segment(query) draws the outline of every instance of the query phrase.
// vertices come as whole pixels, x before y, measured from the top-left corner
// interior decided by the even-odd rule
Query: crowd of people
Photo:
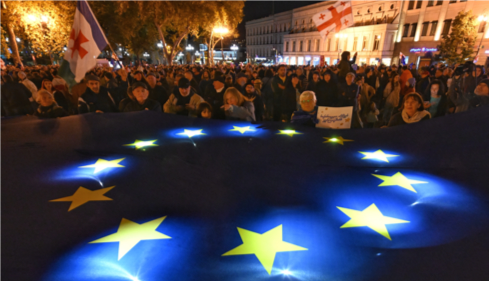
[[[141,64],[137,66],[112,68],[107,66],[98,66],[88,72],[82,81],[70,88],[58,73],[58,66],[28,66],[21,69],[11,65],[2,70],[1,81],[2,116],[33,115],[43,118],[57,118],[76,114],[138,111],[149,110],[200,118],[249,121],[254,122],[268,121],[289,122],[306,126],[316,126],[318,106],[337,107],[352,106],[352,128],[380,128],[412,123],[461,112],[481,106],[489,106],[489,81],[482,66],[470,64],[447,66],[440,63],[418,69],[412,64],[399,67],[395,65],[359,66],[355,64],[356,54],[352,57],[349,52],[343,52],[339,64],[332,66],[305,66],[223,65],[208,66],[194,65],[177,65],[173,66]]]

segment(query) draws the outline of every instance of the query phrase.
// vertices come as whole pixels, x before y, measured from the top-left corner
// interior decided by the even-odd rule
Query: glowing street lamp
[[[223,27],[217,27],[213,29],[213,32],[220,34],[221,38],[221,49],[222,61],[224,62],[223,44],[223,36],[229,32],[229,30],[227,28]]]
[[[237,52],[239,49],[239,47],[235,44],[234,44],[229,48],[236,53],[235,54],[236,60],[237,58]]]

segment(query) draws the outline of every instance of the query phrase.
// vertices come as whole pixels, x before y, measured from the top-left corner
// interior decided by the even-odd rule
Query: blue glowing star
[[[122,158],[113,160],[98,159],[96,163],[90,165],[82,166],[78,167],[81,168],[95,168],[94,173],[95,174],[108,168],[116,168],[125,167],[119,164],[119,163],[125,159],[126,158]]]
[[[201,132],[204,130],[200,129],[202,130],[190,130],[184,129],[184,132],[176,134],[179,135],[185,135],[189,137],[190,138],[197,135],[205,135],[205,134]]]
[[[243,134],[248,131],[253,132],[257,131],[253,128],[250,128],[250,126],[243,127],[233,126],[234,129],[228,130],[231,131],[238,131],[242,134]]]
[[[382,161],[389,162],[388,159],[388,157],[396,157],[400,155],[396,155],[386,154],[381,150],[378,150],[374,152],[359,152],[365,155],[365,157],[361,159],[363,160],[366,159],[374,159]]]

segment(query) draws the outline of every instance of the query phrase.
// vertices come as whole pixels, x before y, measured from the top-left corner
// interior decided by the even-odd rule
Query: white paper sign
[[[317,120],[318,118],[319,122],[316,126],[318,128],[341,129],[348,129],[351,127],[353,107],[352,106],[344,107],[327,107],[319,106],[318,109]]]

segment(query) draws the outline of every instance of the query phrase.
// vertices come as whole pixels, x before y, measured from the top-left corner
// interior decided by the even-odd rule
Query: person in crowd
[[[401,111],[392,116],[388,124],[388,127],[398,126],[399,125],[415,123],[421,121],[427,120],[431,118],[430,113],[424,109],[424,104],[421,95],[415,92],[416,93],[411,93],[407,94],[404,98],[403,104],[401,108]]]
[[[26,74],[22,71],[19,71],[17,74],[20,81],[31,93],[30,100],[33,101],[37,100],[37,96],[38,88],[33,82],[28,79]],[[41,82],[42,84],[42,79]]]
[[[326,70],[323,75],[323,80],[319,81],[317,88],[317,92],[315,92],[317,100],[317,106],[336,106],[339,101],[339,92],[338,85],[333,78],[334,74],[331,70]]]
[[[291,123],[296,124],[312,127],[315,127],[318,122],[317,116],[318,108],[316,104],[317,100],[314,92],[310,91],[304,91],[300,96],[300,109],[294,112],[291,117]]]
[[[365,77],[362,75],[360,75],[356,77],[356,83],[360,88],[359,94],[360,100],[360,116],[364,121],[369,110],[369,106],[371,99],[375,94],[375,89],[365,82]]]
[[[449,98],[450,102],[454,108],[453,113],[457,113],[466,111],[469,107],[469,101],[472,97],[471,93],[467,89],[466,82],[464,78],[464,73],[457,71],[455,71],[450,83],[450,87],[448,93]]]
[[[68,114],[62,107],[57,105],[53,96],[49,91],[42,89],[38,92],[37,101],[36,101],[39,105],[37,109],[34,113],[34,115],[42,119],[47,118],[58,118],[68,116]]]
[[[273,120],[273,101],[274,95],[272,87],[272,82],[274,78],[272,70],[268,69],[265,72],[263,80],[262,78],[261,96],[262,98],[264,103],[265,111],[265,119],[268,120]]]
[[[245,89],[245,85],[246,85],[248,81],[248,77],[242,72],[238,73],[237,76],[236,83],[232,86],[235,88],[239,90],[243,96],[246,92]]]
[[[296,71],[295,73],[296,73],[299,80],[299,89],[301,92],[308,88],[308,81],[307,77],[304,73],[303,69],[299,67]]]
[[[485,107],[489,107],[489,79],[483,79],[478,85],[475,90],[475,96],[469,100],[469,107],[472,108]]]
[[[341,60],[338,66],[339,71],[338,76],[341,80],[345,80],[348,73],[353,73],[355,72],[353,68],[352,67],[353,64],[355,64],[357,56],[356,52],[352,60],[350,62],[350,52],[348,51],[344,51],[341,55]]]
[[[142,82],[135,82],[132,86],[132,95],[134,98],[127,101],[122,108],[122,112],[128,112],[146,110],[157,111],[161,112],[162,108],[161,104],[157,101],[153,99],[149,98],[149,91],[146,84]]]
[[[70,94],[67,86],[65,81],[61,78],[54,78],[52,82],[52,86],[54,93],[49,91],[52,94],[57,105],[62,107],[66,114],[71,115],[78,113],[77,106],[78,101],[74,101],[71,94]]]
[[[416,82],[415,78],[409,78],[405,85],[404,89],[405,90],[401,91],[401,101],[405,95],[409,93],[415,92]]]
[[[443,82],[439,80],[435,79],[430,83],[427,89],[429,92],[430,99],[424,102],[424,108],[428,110],[432,118],[438,117],[446,115],[448,110],[447,99],[445,88]],[[427,92],[424,96],[428,96]]]
[[[45,90],[52,94],[54,94],[55,90],[53,87],[52,81],[46,78],[42,80],[42,84],[40,89],[38,90]]]
[[[400,95],[400,91],[399,74],[396,72],[392,71],[391,78],[391,80],[387,85],[384,91],[385,107],[384,105],[383,121],[387,123],[390,119],[395,110],[399,105]]]
[[[201,75],[201,79],[199,85],[200,92],[204,95],[205,95],[206,90],[208,86],[212,84],[212,82],[211,77],[209,71],[205,70],[204,70]]]
[[[318,85],[320,81],[319,76],[319,72],[316,71],[312,73],[312,78],[308,85],[306,89],[308,91],[313,91],[314,93],[318,93]]]
[[[227,87],[225,83],[225,79],[222,72],[215,72],[215,79],[213,79],[212,84],[208,86],[204,95],[204,99],[210,104],[214,110],[213,113],[213,118],[218,119],[224,119],[225,117],[223,113],[219,108],[223,105],[222,101],[224,100],[224,94],[228,87]]]
[[[236,120],[251,121],[255,121],[255,115],[253,103],[245,100],[242,94],[236,89],[236,88],[232,87],[227,89],[224,95],[224,105],[220,108],[223,109],[227,120]]]
[[[280,65],[278,68],[278,75],[274,76],[272,81],[273,99],[273,110],[272,108],[273,116],[273,120],[276,121],[281,121],[282,119],[282,98],[284,94],[285,87],[287,79],[286,73],[287,69],[285,65]]]
[[[98,76],[92,75],[90,74],[84,77],[87,82],[87,88],[84,94],[79,98],[78,109],[80,114],[92,112],[101,113],[116,112],[117,108],[114,101],[112,97],[106,88],[100,86],[100,80]]]
[[[154,72],[150,72],[147,77],[146,79],[148,83],[149,87],[147,89],[149,92],[149,99],[157,101],[161,105],[165,104],[168,99],[168,94],[163,86],[157,85],[157,80],[156,75]]]
[[[365,70],[365,83],[367,83],[371,87],[374,89],[376,89],[377,77],[373,68],[371,67],[367,67]]]
[[[200,103],[198,107],[197,114],[197,118],[201,118],[210,119],[212,118],[212,111],[213,113],[212,107],[209,103],[204,101],[205,102]]]
[[[179,79],[178,84],[178,88],[179,92],[177,94],[173,93],[166,102],[163,107],[165,113],[169,113],[174,114],[186,116],[195,117],[197,116],[197,110],[200,103],[204,101],[201,96],[198,95],[195,90],[191,87],[190,82],[187,78],[184,77]]]
[[[190,81],[190,84],[192,88],[193,88],[196,93],[201,94],[200,91],[199,85],[197,81],[194,77],[194,75],[190,70],[186,70],[184,74],[184,77]]]
[[[429,96],[424,96],[429,85],[431,81],[430,75],[429,71],[425,70],[421,72],[421,77],[420,81],[417,82],[416,88],[416,92],[421,94],[423,98],[423,100],[428,100],[429,98]]]
[[[376,123],[378,122],[378,116],[380,113],[380,111],[378,110],[376,105],[375,102],[371,101],[368,107],[368,112],[366,118],[366,128],[374,128]]]
[[[246,101],[253,102],[254,107],[255,111],[255,118],[257,122],[259,122],[263,121],[264,115],[264,106],[263,101],[261,96],[257,94],[253,84],[249,82],[245,86],[245,93],[243,96],[245,100]]]
[[[225,76],[225,83],[228,88],[231,87],[233,87],[233,79],[232,75],[228,74],[226,75]]]
[[[407,83],[410,78],[413,78],[412,74],[406,65],[405,64],[402,68],[402,73],[399,80],[400,80],[401,89],[401,93],[404,93]]]
[[[282,96],[282,102],[281,106],[282,110],[282,120],[290,121],[290,117],[292,113],[300,109],[300,102],[299,100],[301,92],[300,89],[300,80],[295,73],[290,76]]]
[[[144,83],[148,86],[149,86],[148,83],[144,77],[143,71],[141,69],[143,68],[136,70],[133,74],[133,75],[132,79],[131,84],[134,84],[136,82],[140,82]],[[130,87],[129,89],[128,87],[128,91],[131,91]]]
[[[32,94],[29,90],[24,84],[20,83],[16,83],[11,76],[7,74],[1,77],[1,96],[2,116],[29,115],[33,113],[34,109],[31,102],[31,98]]]
[[[444,88],[444,89],[448,89],[447,84],[447,78],[443,74],[445,70],[444,68],[437,68],[435,72],[434,80],[435,79],[436,79],[440,81],[443,84]]]

